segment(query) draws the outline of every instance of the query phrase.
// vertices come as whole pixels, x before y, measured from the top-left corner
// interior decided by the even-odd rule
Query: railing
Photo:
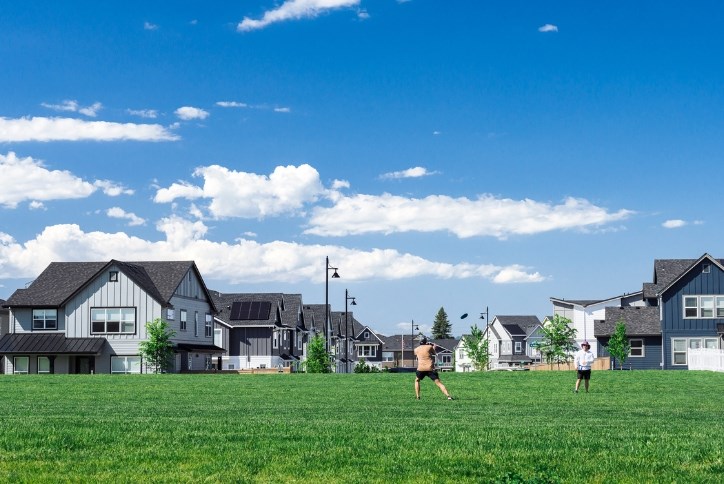
[[[724,350],[714,349],[707,349],[702,348],[698,349],[688,349],[688,370],[703,370],[724,372]]]

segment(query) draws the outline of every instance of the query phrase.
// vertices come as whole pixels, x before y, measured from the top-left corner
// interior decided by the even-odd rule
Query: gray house
[[[0,339],[4,335],[8,333],[9,329],[9,310],[2,306],[7,302],[3,299],[0,299]],[[4,357],[0,354],[0,374],[4,373]]]
[[[159,318],[165,319],[176,334],[172,339],[175,351],[172,371],[202,370],[210,367],[213,357],[223,351],[213,345],[213,315],[216,309],[194,261],[130,262],[112,260],[108,262],[53,262],[25,289],[18,289],[3,306],[9,308],[9,332],[0,339],[0,355],[5,357],[4,369],[8,373],[141,373],[145,368],[139,352],[139,344],[147,339],[146,323]]]

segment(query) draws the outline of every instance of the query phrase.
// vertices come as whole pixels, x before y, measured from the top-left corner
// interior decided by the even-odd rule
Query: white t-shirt
[[[588,351],[581,349],[575,355],[574,361],[577,369],[580,370],[590,370],[591,366],[595,359],[593,354],[589,349]]]

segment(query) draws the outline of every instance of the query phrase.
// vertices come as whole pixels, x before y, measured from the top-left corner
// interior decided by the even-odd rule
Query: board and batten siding
[[[660,336],[628,336],[627,340],[643,340],[644,348],[644,356],[628,356],[623,365],[624,369],[661,369],[662,345]],[[598,339],[599,345],[599,357],[611,357],[606,347],[611,337],[601,337]],[[616,370],[621,367],[620,363],[617,359],[615,365]],[[611,364],[613,365],[613,358],[611,358]]]
[[[214,326],[213,317],[209,303],[206,299],[198,299],[174,295],[170,302],[174,309],[174,320],[167,319],[170,328],[176,333],[173,339],[175,342],[186,343],[213,344],[213,330],[210,337],[205,337],[205,321],[207,313],[212,315],[212,329]],[[186,329],[182,330],[180,325],[181,321],[180,314],[182,310],[186,310],[187,318]],[[198,315],[198,336],[195,335],[194,322],[195,313]]]
[[[229,356],[268,356],[273,354],[272,349],[273,327],[236,327],[230,330],[228,352]]]

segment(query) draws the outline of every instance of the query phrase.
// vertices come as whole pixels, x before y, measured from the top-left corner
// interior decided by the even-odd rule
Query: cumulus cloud
[[[180,119],[184,120],[205,119],[209,116],[209,112],[199,108],[187,106],[179,108],[174,112]]]
[[[291,111],[291,109],[287,107],[276,107],[278,108],[274,108],[274,112],[283,113],[290,113]]]
[[[153,119],[157,118],[158,114],[157,110],[149,109],[143,109],[139,110],[127,109],[126,112],[131,115],[138,116],[144,118],[148,118]]]
[[[146,223],[145,219],[139,217],[133,213],[126,211],[119,207],[112,207],[105,212],[108,217],[128,220],[128,226],[136,226],[143,225]]]
[[[244,32],[263,28],[273,23],[291,20],[296,20],[304,18],[314,18],[329,10],[352,7],[359,5],[360,0],[287,0],[280,6],[275,9],[267,11],[263,14],[262,18],[258,20],[245,17],[237,26],[237,31]]]
[[[245,103],[233,101],[220,101],[215,103],[216,106],[228,108],[245,108],[249,106]]]
[[[154,199],[156,203],[169,203],[179,198],[192,199],[205,198],[210,200],[207,208],[214,218],[240,217],[245,218],[261,218],[268,216],[299,213],[307,203],[313,202],[325,193],[317,170],[306,164],[298,166],[278,166],[269,176],[236,171],[217,165],[196,168],[194,176],[203,179],[203,186],[199,187],[186,182],[179,182],[158,190]]]
[[[158,29],[158,25],[145,21],[144,24],[144,30],[148,30],[153,31]]]
[[[546,24],[538,28],[539,33],[540,32],[546,33],[553,32],[558,32],[558,28],[556,25],[550,24]]]
[[[91,117],[96,117],[98,111],[102,108],[102,104],[100,102],[96,102],[89,106],[82,107],[76,100],[66,100],[59,104],[41,103],[41,106],[57,111],[66,112],[78,112],[81,114]]]
[[[683,227],[687,225],[687,222],[683,220],[679,219],[671,219],[662,223],[662,227],[669,229],[679,228]]]
[[[525,267],[518,265],[511,265],[513,266],[506,267],[500,270],[493,279],[493,282],[502,284],[521,283],[540,282],[547,279],[538,272],[531,273],[526,271]]]
[[[14,152],[10,152],[6,155],[0,154],[0,177],[3,181],[3,188],[0,192],[0,206],[7,208],[16,208],[20,202],[29,201],[30,209],[39,209],[44,208],[42,201],[85,198],[100,189],[107,195],[112,196],[123,194],[130,194],[134,192],[108,180],[98,180],[94,182],[89,182],[82,179],[65,170],[51,170],[45,167],[43,162],[30,157],[20,158]]]
[[[55,141],[82,141],[86,140],[99,141],[119,141],[123,140],[136,141],[173,141],[181,139],[159,124],[145,124],[121,123],[98,121],[88,121],[71,118],[57,118],[39,117],[12,119],[0,117],[0,142],[15,142],[38,141],[42,142]]]
[[[341,236],[372,233],[419,232],[447,231],[461,238],[480,236],[491,236],[504,239],[512,235],[528,235],[558,230],[593,228],[628,218],[635,212],[623,209],[613,212],[594,205],[585,199],[569,198],[557,205],[527,199],[515,200],[485,195],[475,199],[434,195],[419,200],[386,194],[380,196],[360,194],[351,197],[339,196],[332,207],[317,207],[313,209],[308,228],[305,233],[324,236]]]
[[[381,179],[394,179],[411,178],[415,178],[427,176],[437,174],[437,172],[428,172],[426,168],[422,167],[414,167],[405,170],[386,173],[380,176]]]
[[[495,282],[499,274],[523,269],[518,266],[503,267],[491,264],[444,263],[427,260],[421,257],[391,249],[374,249],[366,251],[327,245],[307,245],[277,241],[264,243],[243,239],[231,243],[210,241],[205,238],[208,228],[200,221],[192,222],[173,215],[159,221],[155,227],[164,235],[161,240],[152,241],[130,236],[124,233],[84,232],[77,224],[62,224],[47,227],[33,239],[21,243],[6,233],[0,232],[0,278],[24,278],[37,276],[51,261],[100,261],[113,259],[124,253],[124,260],[194,260],[206,279],[221,279],[234,283],[280,282],[291,283],[306,281],[321,283],[324,279],[323,271],[319,272],[319,261],[328,256],[345,269],[344,278],[349,281],[382,279],[395,280],[426,276],[448,279],[482,278]],[[264,261],[264,264],[248,264],[249,260]],[[527,282],[538,279],[536,274],[530,274]],[[502,276],[503,282],[511,282],[507,276]]]

